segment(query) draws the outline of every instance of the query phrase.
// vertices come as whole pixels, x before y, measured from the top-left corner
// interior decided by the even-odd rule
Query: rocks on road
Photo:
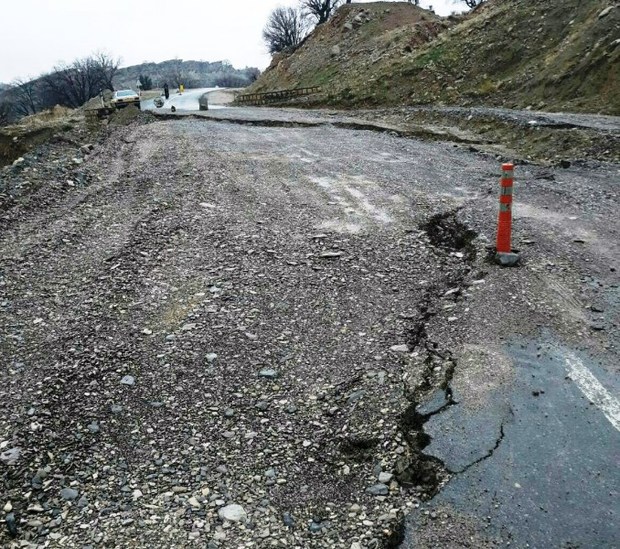
[[[496,202],[486,200],[498,163],[447,144],[418,142],[384,134],[331,127],[261,127],[177,119],[115,129],[81,165],[68,165],[58,178],[81,172],[80,185],[69,186],[60,181],[15,195],[0,213],[2,272],[0,329],[4,343],[0,350],[0,448],[5,487],[3,544],[42,542],[109,546],[200,545],[210,547],[276,546],[325,547],[379,547],[388,540],[397,541],[404,516],[439,490],[449,475],[440,462],[425,459],[419,401],[441,391],[435,411],[451,402],[447,391],[457,361],[454,349],[465,337],[476,342],[484,327],[489,337],[503,335],[504,324],[477,315],[509,274],[512,302],[529,310],[522,315],[529,325],[553,315],[554,309],[518,281],[519,269],[502,269],[485,261],[485,239],[492,235]],[[1,172],[13,185],[38,160],[28,156],[23,163]],[[468,181],[456,190],[449,181],[456,164]],[[534,192],[551,193],[545,180],[535,179]],[[527,236],[545,246],[546,239],[532,230]],[[576,172],[566,187],[592,174]]]

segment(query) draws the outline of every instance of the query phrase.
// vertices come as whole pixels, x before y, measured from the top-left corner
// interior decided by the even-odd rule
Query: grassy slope
[[[610,4],[608,0],[491,0],[487,4],[455,25],[406,3],[351,4],[342,9],[329,23],[318,29],[297,52],[287,58],[274,62],[253,88],[259,91],[296,86],[321,84],[328,88],[327,103],[346,105],[449,104],[484,104],[524,107],[530,105],[539,108],[620,114],[620,44],[614,44],[619,35],[620,7],[599,20],[598,14]],[[350,32],[343,31],[343,24],[363,9],[370,10],[370,21]],[[341,55],[330,54],[334,44],[340,47]]]

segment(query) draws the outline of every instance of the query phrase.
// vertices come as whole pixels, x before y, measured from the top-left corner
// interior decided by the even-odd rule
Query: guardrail
[[[270,92],[256,93],[239,95],[236,99],[235,102],[239,104],[251,105],[257,105],[291,99],[297,97],[309,95],[321,92],[321,86],[314,86],[312,87],[296,88],[285,90],[281,90]]]

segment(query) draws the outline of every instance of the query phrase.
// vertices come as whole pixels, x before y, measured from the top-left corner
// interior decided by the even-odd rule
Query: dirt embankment
[[[278,56],[250,90],[259,92],[291,87],[321,85],[326,93],[314,101],[318,104],[379,106],[409,104],[490,105],[518,108],[532,107],[542,109],[620,114],[620,43],[617,32],[620,10],[609,0],[491,0],[469,15],[442,19],[427,11],[408,4],[382,2],[345,5],[332,20],[316,30],[296,52],[287,57]]]

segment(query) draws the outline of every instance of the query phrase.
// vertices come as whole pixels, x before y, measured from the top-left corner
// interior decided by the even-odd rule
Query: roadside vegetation
[[[186,88],[197,87],[246,87],[256,80],[260,72],[257,68],[249,67],[242,69],[236,69],[226,61],[210,62],[175,59],[157,63],[148,63],[124,68],[120,68],[121,60],[104,53],[99,52],[85,58],[77,59],[70,63],[61,63],[54,67],[50,72],[35,78],[16,79],[11,85],[0,87],[0,127],[15,123],[22,118],[48,110],[57,105],[74,109],[80,107],[105,90],[132,89],[150,90],[163,87],[166,82],[172,87],[177,87],[183,83]]]

